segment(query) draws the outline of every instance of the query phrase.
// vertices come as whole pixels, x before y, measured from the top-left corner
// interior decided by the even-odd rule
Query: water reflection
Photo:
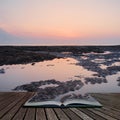
[[[33,81],[45,80],[54,79],[58,81],[65,81],[79,79],[74,76],[78,76],[80,75],[83,77],[81,78],[87,77],[91,77],[97,72],[92,72],[85,69],[81,66],[76,66],[76,63],[80,62],[73,58],[60,58],[62,59],[57,59],[46,61],[36,63],[33,65],[29,64],[23,65],[8,65],[0,66],[6,70],[6,73],[4,75],[0,76],[0,89],[1,91],[8,90],[15,88],[17,86],[24,84],[29,83]],[[7,69],[8,68],[10,69]]]
[[[64,87],[64,84],[67,84],[68,81],[72,81],[69,83],[73,83],[66,86],[65,85],[65,89],[68,93],[64,92],[65,95],[73,94],[75,92],[79,94],[80,93],[101,92],[120,92],[120,87],[119,89],[120,81],[119,83],[120,71],[120,58],[119,60],[120,56],[118,53],[115,53],[107,51],[108,52],[98,54],[94,53],[87,53],[83,54],[80,56],[72,56],[67,58],[63,58],[46,61],[28,64],[20,65],[8,65],[0,66],[0,70],[3,69],[5,70],[5,74],[0,74],[0,91],[9,91],[17,86],[23,85],[27,85],[33,87],[32,84],[36,84],[41,83],[40,80],[44,81],[44,82],[36,88],[43,89],[55,89],[58,87],[60,89],[58,85],[58,84],[54,84],[53,86],[53,83],[48,84],[44,84],[46,79],[47,80],[51,80],[52,79],[57,80],[60,86],[60,82]],[[75,88],[81,88],[79,89],[71,90],[68,92],[66,88],[70,87],[74,82],[75,80],[79,80],[82,85],[82,87],[77,86],[77,84]],[[63,84],[61,83],[63,82],[65,83]],[[39,90],[37,89],[35,88],[35,90]]]
[[[120,72],[116,73],[118,74],[112,75],[108,75],[106,78],[108,82],[108,83],[97,84],[93,85],[89,83],[88,84],[83,86],[79,91],[76,92],[80,93],[78,92],[85,93],[87,92],[88,93],[99,93],[97,92],[104,93],[117,93],[115,92],[119,93],[120,91],[120,87],[118,86],[118,82],[116,81],[118,78],[119,75],[120,77]]]

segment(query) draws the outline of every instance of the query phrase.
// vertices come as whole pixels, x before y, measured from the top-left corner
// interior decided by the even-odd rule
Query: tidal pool
[[[54,79],[58,81],[63,81],[74,80],[77,78],[74,76],[81,75],[83,79],[87,75],[88,77],[92,77],[95,72],[92,72],[85,69],[81,66],[76,65],[76,64],[78,61],[72,58],[60,58],[62,59],[57,59],[40,62],[35,63],[34,65],[30,64],[11,65],[8,65],[0,66],[0,69],[4,69],[5,73],[4,74],[0,74],[0,91],[9,91],[13,89],[17,86],[28,83],[36,81],[45,80]]]
[[[25,84],[30,84],[28,83],[44,80],[56,79],[54,80],[63,82],[73,80],[71,81],[77,80],[81,80],[83,83],[84,84],[82,88],[76,91],[77,92],[83,93],[104,92],[120,92],[120,86],[119,88],[117,79],[120,75],[120,72],[114,75],[110,75],[106,77],[107,82],[105,84],[104,82],[92,84],[90,82],[86,83],[85,80],[85,78],[101,78],[97,76],[94,75],[98,73],[85,69],[83,66],[79,65],[75,65],[80,62],[76,59],[71,57],[72,58],[62,58],[58,59],[58,58],[51,60],[41,62],[37,62],[34,64],[28,64],[10,65],[6,65],[0,66],[0,69],[4,69],[4,73],[0,73],[0,91],[11,91],[17,86],[19,86]],[[104,63],[103,66],[99,66],[102,67],[103,67],[104,70],[107,66],[104,67]],[[48,86],[44,85],[43,88]],[[49,87],[51,86],[52,88],[52,85],[48,85]],[[53,87],[55,87],[54,85]]]

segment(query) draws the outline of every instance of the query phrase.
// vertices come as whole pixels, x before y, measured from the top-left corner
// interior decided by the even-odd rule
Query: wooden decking
[[[97,100],[103,104],[103,107],[101,108],[61,108],[63,109],[57,108],[26,108],[22,107],[26,100],[31,97],[34,93],[27,93],[23,92],[17,93],[13,92],[9,93],[10,92],[2,93],[1,91],[0,96],[0,120],[107,120],[116,120],[116,119],[120,120],[120,95],[119,93],[113,94],[92,94]]]

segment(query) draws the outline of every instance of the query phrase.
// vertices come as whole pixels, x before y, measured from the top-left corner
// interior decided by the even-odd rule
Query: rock
[[[95,83],[101,84],[102,83],[106,83],[108,81],[104,78],[99,78],[101,77],[97,78],[85,78],[86,82],[85,80],[86,85],[89,81],[91,84],[97,84]]]
[[[120,81],[120,77],[118,77],[117,81]]]
[[[53,79],[51,80],[42,81],[36,82],[32,82],[29,84],[22,85],[15,88],[14,90],[20,91],[18,90],[24,90],[32,92],[37,92],[37,98],[35,98],[35,101],[40,100],[54,99],[56,96],[67,93],[70,91],[74,91],[80,89],[84,84],[79,80],[70,81],[64,82],[57,81]],[[47,84],[56,84],[59,86],[53,87],[46,87],[43,89],[44,88],[40,88],[40,86],[45,85]]]
[[[0,69],[0,74],[4,74],[5,73],[5,69],[3,68]]]
[[[31,65],[35,65],[34,61]]]
[[[119,81],[118,86],[120,86],[120,82]]]

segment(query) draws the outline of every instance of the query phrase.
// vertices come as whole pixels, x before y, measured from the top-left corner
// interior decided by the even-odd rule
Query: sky
[[[69,44],[90,45],[120,45],[120,0],[0,0],[0,44]]]

